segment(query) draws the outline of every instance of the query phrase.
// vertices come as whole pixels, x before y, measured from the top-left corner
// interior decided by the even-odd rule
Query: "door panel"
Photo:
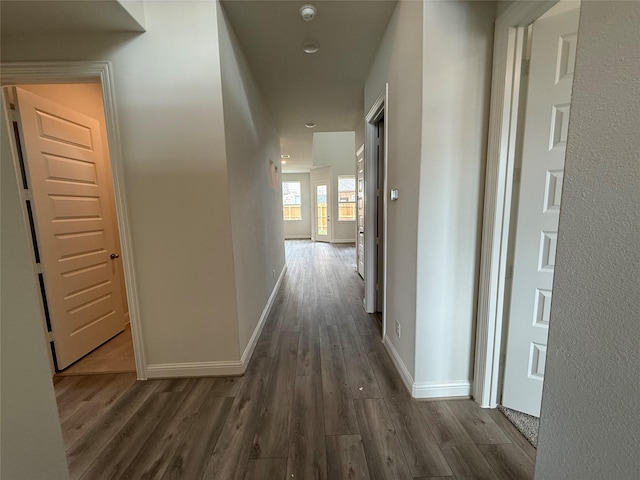
[[[526,100],[526,110],[522,140],[522,164],[513,256],[513,275],[509,312],[507,350],[502,404],[537,417],[540,412],[545,366],[547,340],[552,298],[552,285],[567,133],[569,116],[579,12],[578,8],[567,12],[539,19],[533,25],[529,81]]]
[[[317,241],[330,242],[331,234],[330,230],[331,228],[330,214],[331,210],[330,199],[330,190],[328,182],[319,182],[315,184],[314,194],[315,216],[315,240]]]
[[[36,233],[58,368],[63,369],[124,329],[121,294],[116,275],[115,260],[110,258],[116,245],[109,201],[109,187],[105,170],[103,146],[98,121],[19,88],[16,88],[16,100],[24,153],[34,209]]]

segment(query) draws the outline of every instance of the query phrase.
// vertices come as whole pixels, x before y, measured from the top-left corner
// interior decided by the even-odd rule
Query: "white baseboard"
[[[412,387],[414,383],[413,378],[388,336],[385,336],[383,340],[383,344],[390,356],[408,391],[412,393]]]
[[[412,397],[423,399],[432,398],[459,397],[471,397],[471,382],[467,381],[450,381],[448,382],[434,382],[414,383],[412,390]]]
[[[309,234],[305,235],[285,235],[285,240],[296,239],[311,239],[311,235]]]
[[[405,385],[410,392],[412,397],[418,399],[456,397],[471,397],[471,382],[465,380],[461,381],[431,382],[415,382],[394,346],[387,336],[384,337],[383,343],[389,354],[393,362]]]
[[[278,292],[287,269],[287,265],[285,264],[282,269],[277,281],[267,302],[264,308],[260,318],[248,343],[242,355],[241,360],[245,370],[250,360],[266,320],[270,312]]]
[[[354,243],[357,241],[354,239],[341,239],[337,240],[333,240],[329,243],[335,244],[344,243]]]
[[[245,369],[241,361],[221,361],[217,362],[203,362],[147,365],[146,370],[147,378],[162,378],[185,377],[216,376],[231,376],[243,374]]]
[[[146,374],[147,378],[198,377],[203,376],[234,376],[244,374],[252,355],[265,322],[269,314],[287,269],[285,264],[266,304],[259,320],[240,360],[228,361],[199,362],[185,363],[161,364],[152,364],[146,366]]]

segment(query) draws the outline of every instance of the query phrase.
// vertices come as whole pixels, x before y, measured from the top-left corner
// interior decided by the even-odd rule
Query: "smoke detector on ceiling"
[[[308,22],[314,19],[317,11],[315,6],[309,4],[305,4],[307,5],[303,5],[300,9],[299,12],[303,20]]]

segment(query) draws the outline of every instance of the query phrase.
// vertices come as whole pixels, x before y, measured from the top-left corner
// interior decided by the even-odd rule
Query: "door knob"
[[[115,259],[119,258],[119,254],[113,253],[110,256],[110,257],[112,260]]]

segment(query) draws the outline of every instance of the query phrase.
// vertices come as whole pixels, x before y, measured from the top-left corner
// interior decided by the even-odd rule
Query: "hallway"
[[[410,397],[381,342],[378,320],[361,309],[362,281],[354,270],[355,252],[352,245],[334,245],[304,241],[286,241],[288,271],[244,377],[151,380],[137,383],[131,374],[62,377],[56,380],[56,395],[71,478],[92,480],[109,478],[248,479],[434,479],[532,479],[535,451],[500,412],[480,409],[472,400],[416,401]]]

